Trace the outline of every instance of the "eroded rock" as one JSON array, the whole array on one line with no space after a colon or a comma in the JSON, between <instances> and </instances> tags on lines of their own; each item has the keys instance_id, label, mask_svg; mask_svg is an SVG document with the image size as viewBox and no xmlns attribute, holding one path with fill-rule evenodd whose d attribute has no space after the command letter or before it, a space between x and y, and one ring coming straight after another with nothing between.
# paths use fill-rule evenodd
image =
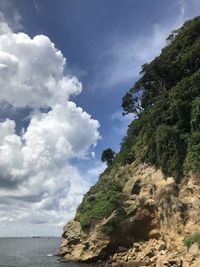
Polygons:
<instances>
[{"instance_id":1,"label":"eroded rock","mask_svg":"<svg viewBox=\"0 0 200 267\"><path fill-rule=\"evenodd\" d=\"M123 191L126 196L125 207L126 215L117 224L114 233L110 235L103 234L101 230L102 225L104 225L112 218L117 215L114 211L111 217L98 222L87 232L82 231L80 223L77 219L68 223L64 228L62 243L60 249L60 253L66 260L79 261L85 262L90 261L95 262L99 260L107 260L113 266L135 266L132 264L143 264L143 266L162 267L170 266L183 267L200 267L199 256L200 255L198 246L194 245L188 250L183 247L183 239L192 233L200 231L200 185L197 177L189 176L184 178L178 189L173 178L169 177L165 177L161 171L143 164L138 165L134 164L122 168L120 175L116 174L116 179L128 173L128 179L121 177L121 183L123 186Z\"/></svg>"}]
</instances>

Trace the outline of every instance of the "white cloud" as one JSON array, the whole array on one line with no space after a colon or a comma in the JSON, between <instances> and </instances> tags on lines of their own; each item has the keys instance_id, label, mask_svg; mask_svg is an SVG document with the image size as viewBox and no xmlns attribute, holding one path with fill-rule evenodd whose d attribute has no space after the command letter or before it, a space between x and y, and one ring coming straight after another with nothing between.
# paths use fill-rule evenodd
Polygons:
<instances>
[{"instance_id":1,"label":"white cloud","mask_svg":"<svg viewBox=\"0 0 200 267\"><path fill-rule=\"evenodd\" d=\"M180 4L180 18L183 19L185 15L186 8L186 4L185 0L180 0L176 3L178 3L179 6Z\"/></svg>"},{"instance_id":2,"label":"white cloud","mask_svg":"<svg viewBox=\"0 0 200 267\"><path fill-rule=\"evenodd\" d=\"M71 219L74 215L76 208L80 202L83 195L89 187L89 184L81 176L76 168L67 164L63 170L55 169L51 171L41 172L34 176L32 175L21 184L19 188L11 191L5 191L1 188L0 195L1 204L0 211L0 217L4 218L4 222L14 222L20 224L28 223L31 224L42 224L46 225L50 223L55 226L53 233L59 230L57 228L58 223L61 232L61 227L65 224L67 220Z\"/></svg>"},{"instance_id":3,"label":"white cloud","mask_svg":"<svg viewBox=\"0 0 200 267\"><path fill-rule=\"evenodd\" d=\"M0 101L6 101L18 108L28 106L32 108L29 125L20 135L16 134L16 122L8 119L0 123L0 216L5 223L28 224L34 224L54 225L56 230L68 220L72 218L78 205L89 186L89 180L82 176L77 168L70 163L70 159L77 158L83 159L91 156L92 149L100 137L98 130L100 124L68 98L73 94L81 93L82 86L76 77L72 77L66 74L66 60L62 54L46 36L42 35L36 36L32 39L27 34L10 32L0 35ZM44 107L49 107L46 112L40 110Z\"/></svg>"},{"instance_id":4,"label":"white cloud","mask_svg":"<svg viewBox=\"0 0 200 267\"><path fill-rule=\"evenodd\" d=\"M165 43L166 32L160 29L159 25L154 25L153 31L150 36L144 36L137 39L129 38L125 40L119 36L113 36L108 45L108 49L106 49L102 56L105 58L110 59L110 63L107 64L103 70L99 75L99 78L103 81L96 81L97 84L103 84L104 87L109 88L114 88L118 84L130 81L131 80L133 81L134 77L138 76L139 71L142 64L148 62L156 56L164 45Z\"/></svg>"},{"instance_id":5,"label":"white cloud","mask_svg":"<svg viewBox=\"0 0 200 267\"><path fill-rule=\"evenodd\" d=\"M16 10L6 21L1 12L0 15L0 101L6 100L16 108L28 106L33 110L30 116L30 122L27 128L20 136L16 134L16 123L12 120L6 120L0 123L0 221L0 235L4 235L6 226L10 234L29 235L35 231L39 234L58 233L65 222L73 217L77 206L89 186L90 180L104 170L105 165L98 163L84 173L89 177L83 177L77 168L71 164L71 159L76 158L84 159L90 155L94 158L93 148L99 138L98 128L99 124L80 108L70 101L70 96L81 92L82 86L76 77L72 77L66 66L66 60L61 52L55 46L47 36L39 35L32 38L23 33L13 33L11 29L22 29L21 18ZM141 65L155 56L165 44L165 39L170 32L181 25L184 20L190 18L199 12L200 4L199 0L179 0L175 2L177 9L177 16L169 20L167 24L158 24L154 25L149 35L134 39L130 37L124 38L120 35L112 36L104 46L104 50L96 60L101 69L96 72L95 83L104 87L113 87L123 82L132 81L139 71ZM124 130L129 122L129 117L122 117L117 111L110 119L117 124L116 133L124 136ZM10 1L0 1L0 8L8 10ZM41 107L49 107L48 112L41 112Z\"/></svg>"},{"instance_id":6,"label":"white cloud","mask_svg":"<svg viewBox=\"0 0 200 267\"><path fill-rule=\"evenodd\" d=\"M5 19L3 13L0 12L0 35L3 34L10 32L12 32L11 28L9 26L5 21Z\"/></svg>"},{"instance_id":7,"label":"white cloud","mask_svg":"<svg viewBox=\"0 0 200 267\"><path fill-rule=\"evenodd\" d=\"M120 110L119 110L110 115L112 116L110 117L113 127L112 126L115 136L118 136L118 139L121 140L123 139L127 131L127 128L130 123L134 120L134 116L133 114L129 114L125 116L122 115L122 111Z\"/></svg>"},{"instance_id":8,"label":"white cloud","mask_svg":"<svg viewBox=\"0 0 200 267\"><path fill-rule=\"evenodd\" d=\"M9 102L15 106L21 106L42 107L55 105L56 103L65 101L72 94L77 94L81 92L82 86L76 77L69 77L63 74L66 61L61 52L55 48L55 45L50 41L48 37L41 35L36 36L32 39L27 35L23 33L19 33L15 34L12 33L8 34L0 35L0 66L4 66L1 69L0 84L1 88L0 95L0 99L3 99Z\"/></svg>"},{"instance_id":9,"label":"white cloud","mask_svg":"<svg viewBox=\"0 0 200 267\"><path fill-rule=\"evenodd\" d=\"M151 61L155 56L159 55L160 51L166 44L166 38L169 34L177 25L170 25L164 26L155 24L151 32L146 36L142 36L136 39L135 37L121 38L121 36L116 35L111 38L100 56L103 60L107 59L107 63L105 67L99 71L97 76L94 82L94 88L101 84L103 88L114 88L118 85L124 83L131 82L133 83L134 79L138 76L140 71L143 64Z\"/></svg>"},{"instance_id":10,"label":"white cloud","mask_svg":"<svg viewBox=\"0 0 200 267\"><path fill-rule=\"evenodd\" d=\"M119 110L117 111L112 114L111 115L111 120L114 121L119 121L120 123L124 123L126 124L131 122L132 121L133 121L134 116L133 114L129 114L125 116L123 116L121 110Z\"/></svg>"},{"instance_id":11,"label":"white cloud","mask_svg":"<svg viewBox=\"0 0 200 267\"><path fill-rule=\"evenodd\" d=\"M37 3L35 2L37 1L32 0L34 6L36 11L39 15L42 15L43 13L43 9L41 4Z\"/></svg>"},{"instance_id":12,"label":"white cloud","mask_svg":"<svg viewBox=\"0 0 200 267\"><path fill-rule=\"evenodd\" d=\"M5 218L5 222L14 221L18 223L27 223L62 224L73 217L77 206L80 202L83 195L89 188L89 183L85 177L82 177L77 168L71 165L68 160L74 157L82 157L97 140L98 134L96 127L98 126L97 122L89 118L89 115L79 110L75 112L74 116L65 118L63 114L60 119L58 114L53 114L54 110L46 114L40 114L42 118L33 117L25 133L20 137L15 134L15 125L14 121L8 120L0 123L0 174L0 214ZM81 123L79 126L80 131L75 130L77 126L76 121ZM68 114L67 109L64 113ZM74 117L75 123L72 122ZM85 131L81 128L84 127Z\"/></svg>"},{"instance_id":13,"label":"white cloud","mask_svg":"<svg viewBox=\"0 0 200 267\"><path fill-rule=\"evenodd\" d=\"M89 169L87 173L88 177L92 180L97 179L98 176L105 170L107 166L106 167L106 163L103 163L99 161L96 161L96 166L92 167L94 168Z\"/></svg>"},{"instance_id":14,"label":"white cloud","mask_svg":"<svg viewBox=\"0 0 200 267\"><path fill-rule=\"evenodd\" d=\"M34 164L35 169L34 159L39 157L44 160L38 162L41 169L43 163L45 167L47 164L52 164L52 162L60 162L67 159L77 157L84 157L87 153L91 145L95 145L97 140L99 139L99 134L97 130L99 126L98 121L91 119L91 116L78 107L72 102L68 101L65 105L58 104L55 106L47 113L33 115L29 125L25 133L22 138L26 144L23 149L24 158L29 159L30 164Z\"/></svg>"},{"instance_id":15,"label":"white cloud","mask_svg":"<svg viewBox=\"0 0 200 267\"><path fill-rule=\"evenodd\" d=\"M176 3L180 11L180 13L179 18L178 16L180 22L180 26L184 21L192 18L196 16L199 16L200 8L200 1L198 0L177 0Z\"/></svg>"},{"instance_id":16,"label":"white cloud","mask_svg":"<svg viewBox=\"0 0 200 267\"><path fill-rule=\"evenodd\" d=\"M179 0L181 1L183 14L184 19L190 19L196 16L199 16L200 12L200 1L198 0L181 0L183 1Z\"/></svg>"},{"instance_id":17,"label":"white cloud","mask_svg":"<svg viewBox=\"0 0 200 267\"><path fill-rule=\"evenodd\" d=\"M15 2L11 0L1 0L0 3L0 30L1 28L1 24L2 24L6 27L4 28L6 31L0 32L0 34L14 31L19 31L23 29L23 25L22 22L23 20L18 11L17 6ZM6 14L5 16L3 15Z\"/></svg>"}]
</instances>

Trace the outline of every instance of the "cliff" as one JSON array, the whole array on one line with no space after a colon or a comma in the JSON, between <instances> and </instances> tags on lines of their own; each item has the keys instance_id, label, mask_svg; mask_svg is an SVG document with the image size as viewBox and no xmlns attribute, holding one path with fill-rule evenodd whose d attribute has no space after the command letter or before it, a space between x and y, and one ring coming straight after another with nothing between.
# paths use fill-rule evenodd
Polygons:
<instances>
[{"instance_id":1,"label":"cliff","mask_svg":"<svg viewBox=\"0 0 200 267\"><path fill-rule=\"evenodd\" d=\"M187 22L179 29L173 32L168 38L168 45L162 50L161 54L150 63L142 66L141 77L122 99L123 114L133 113L134 120L129 126L119 152L101 175L98 182L86 193L74 219L65 226L59 253L66 261L93 262L99 262L103 265L122 266L142 266L163 267L167 266L188 267L200 267L200 261L200 125L200 16Z\"/></svg>"},{"instance_id":2,"label":"cliff","mask_svg":"<svg viewBox=\"0 0 200 267\"><path fill-rule=\"evenodd\" d=\"M64 228L62 243L60 250L60 254L68 261L89 261L94 262L107 259L109 263L132 262L142 262L143 266L172 266L170 265L162 265L162 263L172 260L177 261L177 266L182 266L179 262L184 261L186 266L200 266L199 248L193 247L191 251L184 247L183 240L191 234L200 231L200 181L199 177L190 176L184 177L178 189L173 177L165 177L161 171L147 165L134 163L121 169L119 174L128 179L123 179L123 191L126 196L124 204L125 213L119 218L115 209L110 216L97 223L88 231L82 231L80 221L76 219L68 223ZM117 220L114 231L109 236L102 232L102 228L108 225L115 220ZM192 265L192 262L198 262L198 265Z\"/></svg>"}]
</instances>

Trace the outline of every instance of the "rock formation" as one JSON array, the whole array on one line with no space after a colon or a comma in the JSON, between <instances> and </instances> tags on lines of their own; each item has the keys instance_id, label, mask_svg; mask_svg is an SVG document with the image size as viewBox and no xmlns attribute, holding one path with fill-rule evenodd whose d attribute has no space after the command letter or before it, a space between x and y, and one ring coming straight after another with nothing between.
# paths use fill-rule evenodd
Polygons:
<instances>
[{"instance_id":1,"label":"rock formation","mask_svg":"<svg viewBox=\"0 0 200 267\"><path fill-rule=\"evenodd\" d=\"M76 218L65 226L60 250L59 254L63 256L67 261L96 262L105 260L113 266L117 266L121 264L131 264L141 263L141 266L154 266L158 267L173 266L187 266L200 267L200 251L196 243L188 250L183 244L183 240L192 233L200 231L200 182L199 177L189 176L184 177L179 188L172 177L165 177L162 171L156 169L145 164L136 164L134 163L120 169L120 175L129 173L129 178L124 180L123 191L127 197L125 202L126 212L126 216L120 221L115 230L110 236L103 234L101 230L102 226L107 224L115 215L115 210L109 218L104 219L94 226L88 233L81 230L80 222Z\"/></svg>"}]
</instances>

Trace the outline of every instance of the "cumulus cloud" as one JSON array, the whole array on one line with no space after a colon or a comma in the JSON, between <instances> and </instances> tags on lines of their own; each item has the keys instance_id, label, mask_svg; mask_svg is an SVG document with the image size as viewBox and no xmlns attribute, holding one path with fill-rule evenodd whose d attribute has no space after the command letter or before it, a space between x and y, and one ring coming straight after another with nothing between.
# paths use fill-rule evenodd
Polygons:
<instances>
[{"instance_id":1,"label":"cumulus cloud","mask_svg":"<svg viewBox=\"0 0 200 267\"><path fill-rule=\"evenodd\" d=\"M95 145L100 137L98 131L99 123L74 103L70 100L70 96L81 92L82 86L78 79L67 74L66 60L61 51L57 50L48 37L41 35L30 38L27 34L8 31L0 35L0 101L11 104L15 108L23 108L27 107L31 110L27 127L19 135L16 131L17 121L8 118L0 122L0 216L4 222L40 224L50 224L60 226L74 215L76 208L89 185L87 179L83 178L78 169L69 162L73 158L85 159L90 156Z\"/></svg>"},{"instance_id":2,"label":"cumulus cloud","mask_svg":"<svg viewBox=\"0 0 200 267\"><path fill-rule=\"evenodd\" d=\"M61 52L55 48L55 45L50 41L48 37L41 35L36 36L32 39L27 35L23 33L11 34L0 35L0 64L1 74L0 83L1 89L0 94L0 98L5 100L16 106L21 106L42 107L55 105L56 103L65 101L72 94L77 94L81 92L82 87L80 82L74 77L65 76L63 73L66 61Z\"/></svg>"}]
</instances>

